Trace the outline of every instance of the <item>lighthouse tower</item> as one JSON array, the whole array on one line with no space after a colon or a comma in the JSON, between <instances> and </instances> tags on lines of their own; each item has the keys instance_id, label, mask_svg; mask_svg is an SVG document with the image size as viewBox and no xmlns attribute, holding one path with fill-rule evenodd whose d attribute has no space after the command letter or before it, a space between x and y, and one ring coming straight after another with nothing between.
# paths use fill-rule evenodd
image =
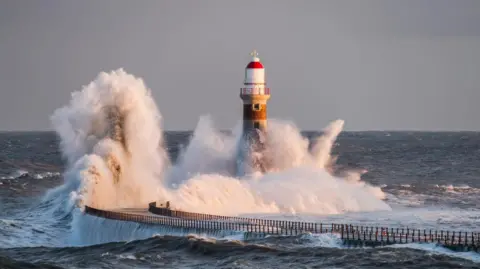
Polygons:
<instances>
[{"instance_id":1,"label":"lighthouse tower","mask_svg":"<svg viewBox=\"0 0 480 269\"><path fill-rule=\"evenodd\" d=\"M241 176L247 173L255 171L265 171L267 167L263 152L265 148L264 142L266 138L265 132L267 124L267 102L270 97L270 89L266 87L265 74L265 70L255 50L251 54L252 58L250 62L246 67L245 72L244 86L240 90L240 97L243 102L243 132L242 139L240 144L237 162L237 174Z\"/></svg>"},{"instance_id":2,"label":"lighthouse tower","mask_svg":"<svg viewBox=\"0 0 480 269\"><path fill-rule=\"evenodd\" d=\"M246 67L245 72L244 87L241 88L240 92L240 96L243 101L243 128L244 134L251 132L254 129L261 131L265 130L267 123L267 102L270 97L270 89L266 87L265 74L265 69L258 56L257 52L255 50L250 54L252 58L250 62Z\"/></svg>"}]
</instances>

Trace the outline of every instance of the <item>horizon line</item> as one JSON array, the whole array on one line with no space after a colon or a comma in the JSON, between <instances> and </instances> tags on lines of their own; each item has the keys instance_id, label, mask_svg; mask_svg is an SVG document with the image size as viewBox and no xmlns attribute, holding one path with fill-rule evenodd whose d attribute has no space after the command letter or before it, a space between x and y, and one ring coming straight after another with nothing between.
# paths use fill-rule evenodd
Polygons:
<instances>
[{"instance_id":1,"label":"horizon line","mask_svg":"<svg viewBox=\"0 0 480 269\"><path fill-rule=\"evenodd\" d=\"M351 133L370 132L393 132L391 133L398 132L438 132L449 133L472 132L480 132L480 130L450 130L440 129L436 130L432 129L367 129L363 130L342 130L341 133L347 132ZM1 130L0 128L0 133L42 133L55 132L55 130L51 130L47 129L43 130L20 130L22 129L14 130ZM183 129L166 129L161 132L193 132L196 130L194 129L187 130ZM323 132L322 128L319 130L309 129L298 129L302 132ZM223 132L230 132L234 129L217 129L218 131Z\"/></svg>"}]
</instances>

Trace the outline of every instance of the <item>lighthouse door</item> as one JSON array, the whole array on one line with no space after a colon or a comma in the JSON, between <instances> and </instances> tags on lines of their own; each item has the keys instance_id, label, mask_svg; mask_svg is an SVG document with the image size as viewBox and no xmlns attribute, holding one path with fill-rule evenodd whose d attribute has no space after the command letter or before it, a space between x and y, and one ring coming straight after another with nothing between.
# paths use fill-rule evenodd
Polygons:
<instances>
[{"instance_id":1,"label":"lighthouse door","mask_svg":"<svg viewBox=\"0 0 480 269\"><path fill-rule=\"evenodd\" d=\"M253 125L254 125L254 128L259 129L260 129L260 123L256 121L255 121Z\"/></svg>"}]
</instances>

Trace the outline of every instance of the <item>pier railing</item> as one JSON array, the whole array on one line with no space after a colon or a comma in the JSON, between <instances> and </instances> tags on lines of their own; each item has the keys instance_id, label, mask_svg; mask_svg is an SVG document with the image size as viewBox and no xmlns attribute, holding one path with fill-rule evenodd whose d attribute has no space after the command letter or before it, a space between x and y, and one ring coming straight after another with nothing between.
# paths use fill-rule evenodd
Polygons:
<instances>
[{"instance_id":1,"label":"pier railing","mask_svg":"<svg viewBox=\"0 0 480 269\"><path fill-rule=\"evenodd\" d=\"M142 214L131 212L101 210L86 206L85 210L88 214L104 218L173 227L209 231L216 231L223 230L245 232L246 237L256 237L270 235L282 235L293 236L307 233L318 234L336 234L346 245L355 246L374 246L411 243L432 243L444 246L454 250L467 250L480 251L480 232L466 232L402 228L371 227L346 224L303 222L236 217L205 214L170 209L156 206L156 203L150 203L148 211L153 214Z\"/></svg>"}]
</instances>

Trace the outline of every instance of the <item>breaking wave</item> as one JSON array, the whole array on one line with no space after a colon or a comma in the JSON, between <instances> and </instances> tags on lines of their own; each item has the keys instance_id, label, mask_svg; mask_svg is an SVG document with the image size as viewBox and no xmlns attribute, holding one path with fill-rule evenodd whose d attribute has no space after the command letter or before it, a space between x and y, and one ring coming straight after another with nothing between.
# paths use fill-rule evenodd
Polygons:
<instances>
[{"instance_id":1,"label":"breaking wave","mask_svg":"<svg viewBox=\"0 0 480 269\"><path fill-rule=\"evenodd\" d=\"M68 170L65 176L67 183L79 188L74 190L73 196L82 205L86 204L101 208L143 206L160 194L156 190L165 169L169 165L167 155L163 145L163 134L160 127L161 117L149 90L145 86L142 80L126 73L122 69L109 73L101 73L96 80L86 86L80 91L73 93L70 104L55 111L52 117L53 126L61 139L61 150L68 163Z\"/></svg>"},{"instance_id":2,"label":"breaking wave","mask_svg":"<svg viewBox=\"0 0 480 269\"><path fill-rule=\"evenodd\" d=\"M356 211L392 210L383 200L386 196L379 187L371 186L360 180L361 173L352 171L343 177L334 176L335 156L331 156L331 150L345 123L341 120L334 121L324 129L323 135L315 138L311 144L291 122L271 120L267 130L268 138L264 154L272 165L266 173L256 173L240 178L235 176L236 149L240 136L238 125L231 136L216 130L211 119L202 116L188 145L183 151L175 164L170 162L164 145L161 116L151 93L142 80L120 69L107 73L102 73L92 82L79 91L73 93L69 104L55 111L51 118L54 128L61 140L62 153L67 162L64 185L51 192L50 196L61 196L68 197L67 209L71 211L87 205L99 208L144 207L151 201L169 200L174 207L189 211L232 215L256 213L296 214L300 213L323 214L335 214Z\"/></svg>"}]
</instances>

